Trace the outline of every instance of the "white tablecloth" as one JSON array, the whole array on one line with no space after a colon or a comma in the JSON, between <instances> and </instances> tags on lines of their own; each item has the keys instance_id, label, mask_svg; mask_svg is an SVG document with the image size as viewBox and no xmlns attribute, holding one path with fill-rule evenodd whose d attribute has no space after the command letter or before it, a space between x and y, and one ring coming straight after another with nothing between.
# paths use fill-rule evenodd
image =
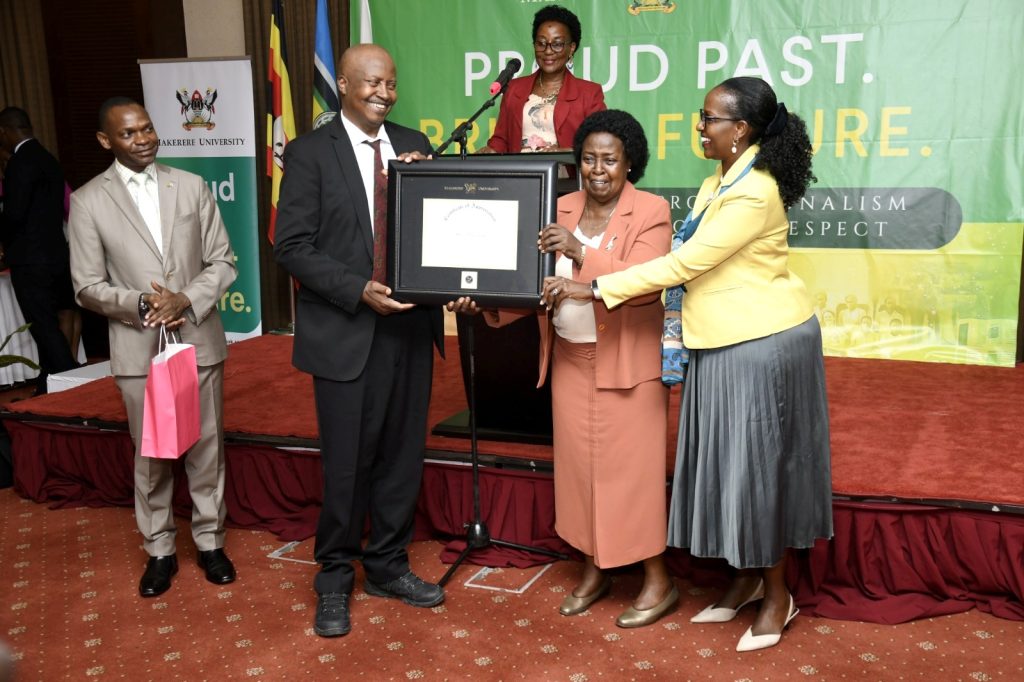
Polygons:
<instances>
[{"instance_id":1,"label":"white tablecloth","mask_svg":"<svg viewBox=\"0 0 1024 682\"><path fill-rule=\"evenodd\" d=\"M9 271L1 271L0 276L0 343L9 334L26 322L15 297ZM12 354L24 356L38 363L38 353L36 345L28 330L14 336L0 354ZM38 375L38 371L19 363L0 368L0 386L12 384L34 378ZM85 362L86 358L83 346L80 342L78 352L78 362Z\"/></svg>"},{"instance_id":2,"label":"white tablecloth","mask_svg":"<svg viewBox=\"0 0 1024 682\"><path fill-rule=\"evenodd\" d=\"M111 375L110 361L104 361L55 374L47 375L47 392L54 393L70 389L94 380L106 377Z\"/></svg>"}]
</instances>

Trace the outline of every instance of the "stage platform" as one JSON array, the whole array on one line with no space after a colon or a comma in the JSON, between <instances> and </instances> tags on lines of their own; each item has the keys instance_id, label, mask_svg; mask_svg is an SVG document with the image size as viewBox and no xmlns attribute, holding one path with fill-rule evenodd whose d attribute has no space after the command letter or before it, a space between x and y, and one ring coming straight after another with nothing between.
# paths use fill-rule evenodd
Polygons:
<instances>
[{"instance_id":1,"label":"stage platform","mask_svg":"<svg viewBox=\"0 0 1024 682\"><path fill-rule=\"evenodd\" d=\"M1007 618L1024 618L1024 369L826 358L832 429L836 538L792 555L789 575L801 607L825 617L897 622L977 607ZM311 379L290 367L291 337L269 335L231 345L225 370L224 415L228 458L228 523L235 527L267 529L285 540L311 537L319 509L321 481ZM65 391L8 405L3 415L14 447L16 489L25 497L58 505L132 505L132 450L121 400L111 377ZM480 440L484 517L495 537L556 550L567 549L554 532L551 446ZM417 519L417 537L458 538L472 513L468 466L469 440L430 434L427 440L427 460ZM436 363L429 422L431 426L466 407L456 339L448 337L447 360ZM676 571L716 581L725 576L720 563L671 553ZM491 548L474 556L476 561L498 565L529 565L540 557ZM176 510L187 514L190 504L185 487L177 486ZM671 473L676 432L673 424L666 470ZM441 556L450 561L461 546L456 539ZM678 402L678 388L672 395L673 416Z\"/></svg>"}]
</instances>

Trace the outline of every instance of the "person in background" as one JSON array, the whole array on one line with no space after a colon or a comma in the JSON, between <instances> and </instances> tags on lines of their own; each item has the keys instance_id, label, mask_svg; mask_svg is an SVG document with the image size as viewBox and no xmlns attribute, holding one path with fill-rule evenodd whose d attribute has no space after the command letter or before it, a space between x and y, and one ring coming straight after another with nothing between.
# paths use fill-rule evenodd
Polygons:
<instances>
[{"instance_id":1,"label":"person in background","mask_svg":"<svg viewBox=\"0 0 1024 682\"><path fill-rule=\"evenodd\" d=\"M63 308L58 311L58 323L62 333L66 338L73 355L77 360L82 331L82 316L80 308L72 301L70 307ZM66 180L64 186L63 220L65 240L67 237L67 227L70 211L70 198L72 191Z\"/></svg>"},{"instance_id":2,"label":"person in background","mask_svg":"<svg viewBox=\"0 0 1024 682\"><path fill-rule=\"evenodd\" d=\"M3 206L3 180L6 167L11 155L4 146L0 143L0 214L2 214ZM0 260L2 260L2 252L0 252ZM2 248L2 243L0 243L0 248Z\"/></svg>"},{"instance_id":3,"label":"person in background","mask_svg":"<svg viewBox=\"0 0 1024 682\"><path fill-rule=\"evenodd\" d=\"M592 302L566 301L554 310L543 309L537 314L541 332L539 385L544 383L551 367L556 532L585 556L580 582L563 601L559 611L566 616L582 613L611 590L611 579L605 570L642 561L645 582L633 603L615 622L621 628L651 625L675 606L679 596L662 558L666 543L666 449L668 390L662 383L661 346L664 312L659 293L651 293L613 311ZM604 110L587 117L576 132L573 148L584 189L558 199L558 222L545 226L539 238L540 250L557 254L556 273L567 281L585 282L668 253L671 237L671 214L666 200L633 186L644 174L649 157L646 135L637 120L622 110ZM498 326L524 314L507 311L486 311L489 324ZM475 306L460 298L456 312L474 312Z\"/></svg>"},{"instance_id":4,"label":"person in background","mask_svg":"<svg viewBox=\"0 0 1024 682\"><path fill-rule=\"evenodd\" d=\"M541 8L533 18L533 43L538 70L530 75L512 80L503 96L494 133L480 153L513 153L523 151L569 151L572 147L575 133L582 120L592 113L606 109L602 88L599 84L577 78L571 72L574 55L582 39L581 25L575 14L560 5L551 5Z\"/></svg>"},{"instance_id":5,"label":"person in background","mask_svg":"<svg viewBox=\"0 0 1024 682\"><path fill-rule=\"evenodd\" d=\"M226 509L224 502L225 468L222 409L223 376L227 347L217 303L237 276L234 257L216 201L202 177L155 162L160 142L147 111L131 98L113 97L100 105L98 143L114 155L114 164L72 194L69 227L72 276L78 301L85 307L107 317L111 352L111 369L125 404L135 449L134 475L136 519L149 560L138 587L142 597L155 597L167 591L178 568L172 500L174 485L173 461L140 456L145 387L152 357L157 353L161 326L179 331L182 342L194 345L198 367L201 432L199 441L183 456L193 508L191 529L199 564L209 582L220 585L234 582L237 572L224 551Z\"/></svg>"},{"instance_id":6,"label":"person in background","mask_svg":"<svg viewBox=\"0 0 1024 682\"><path fill-rule=\"evenodd\" d=\"M79 366L74 353L61 329L58 311L74 309L74 297L69 268L69 252L63 229L64 179L59 163L33 135L31 121L24 109L8 107L0 111L0 144L10 155L4 171L4 195L3 212L0 216L0 238L4 259L10 270L15 295L38 351L41 370L37 380L37 393L46 393L46 379L49 374L63 372Z\"/></svg>"},{"instance_id":7,"label":"person in background","mask_svg":"<svg viewBox=\"0 0 1024 682\"><path fill-rule=\"evenodd\" d=\"M557 308L573 301L601 301L609 309L673 285L686 284L682 307L683 339L691 354L681 405L679 438L667 544L687 548L696 556L725 558L737 570L731 585L719 601L690 619L697 623L730 621L745 604L761 600L759 613L736 647L741 652L777 645L784 629L798 613L785 582L786 548L805 548L832 534L829 423L820 327L804 284L788 267L788 210L813 182L812 150L803 120L787 111L768 84L755 77L730 78L707 93L697 127L706 157L721 162L715 173L705 180L694 202L700 223L691 237L670 254L616 273L598 276L589 284L560 276L546 279L543 300Z\"/></svg>"},{"instance_id":8,"label":"person in background","mask_svg":"<svg viewBox=\"0 0 1024 682\"><path fill-rule=\"evenodd\" d=\"M407 547L412 538L414 516L422 472L435 345L443 357L443 322L441 308L418 307L394 300L386 283L387 161L397 158L408 163L429 158L431 147L424 134L385 120L397 100L397 70L390 54L379 45L365 44L349 47L340 57L337 73L342 112L332 122L287 144L273 250L277 261L298 283L293 365L312 375L323 468L323 502L316 534L315 557L321 567L313 582L318 598L313 630L322 637L343 636L351 630L349 603L355 580L353 561L360 560L365 571L364 591L372 596L395 598L415 607L432 607L444 601L444 589L420 578L410 570ZM368 516L370 529L365 548L361 540Z\"/></svg>"}]
</instances>

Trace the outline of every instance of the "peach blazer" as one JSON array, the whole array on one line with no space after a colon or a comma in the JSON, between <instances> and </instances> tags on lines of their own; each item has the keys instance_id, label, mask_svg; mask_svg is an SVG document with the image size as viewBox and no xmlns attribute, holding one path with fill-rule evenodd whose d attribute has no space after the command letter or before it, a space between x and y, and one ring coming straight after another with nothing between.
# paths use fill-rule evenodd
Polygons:
<instances>
[{"instance_id":1,"label":"peach blazer","mask_svg":"<svg viewBox=\"0 0 1024 682\"><path fill-rule=\"evenodd\" d=\"M661 376L661 343L664 312L659 292L632 299L615 310L609 310L601 301L594 304L597 339L597 387L607 389L626 389ZM671 215L667 201L659 196L639 190L627 181L599 248L588 248L582 270L573 267L573 280L589 283L598 276L622 270L665 254L669 251L671 242ZM540 325L540 354L538 386L543 385L548 372L555 334L550 313L543 309L537 312ZM559 198L557 210L557 223L573 231L582 216L586 199L585 192L579 191ZM504 325L529 313L501 310L498 321L488 320L490 324Z\"/></svg>"}]
</instances>

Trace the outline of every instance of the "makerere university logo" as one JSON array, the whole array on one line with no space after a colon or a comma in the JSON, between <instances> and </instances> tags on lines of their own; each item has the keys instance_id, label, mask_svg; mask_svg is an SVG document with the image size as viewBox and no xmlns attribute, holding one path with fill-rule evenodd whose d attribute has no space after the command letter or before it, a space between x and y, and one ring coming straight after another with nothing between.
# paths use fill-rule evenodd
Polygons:
<instances>
[{"instance_id":1,"label":"makerere university logo","mask_svg":"<svg viewBox=\"0 0 1024 682\"><path fill-rule=\"evenodd\" d=\"M672 0L632 0L627 9L629 13L635 16L647 11L658 11L666 13L671 13L676 7L676 3Z\"/></svg>"},{"instance_id":2,"label":"makerere university logo","mask_svg":"<svg viewBox=\"0 0 1024 682\"><path fill-rule=\"evenodd\" d=\"M207 87L205 96L195 89L190 96L187 89L183 88L175 92L176 97L181 107L181 113L185 120L181 126L186 130L191 130L197 127L213 130L216 125L212 118L215 112L214 104L217 98L217 89Z\"/></svg>"}]
</instances>

